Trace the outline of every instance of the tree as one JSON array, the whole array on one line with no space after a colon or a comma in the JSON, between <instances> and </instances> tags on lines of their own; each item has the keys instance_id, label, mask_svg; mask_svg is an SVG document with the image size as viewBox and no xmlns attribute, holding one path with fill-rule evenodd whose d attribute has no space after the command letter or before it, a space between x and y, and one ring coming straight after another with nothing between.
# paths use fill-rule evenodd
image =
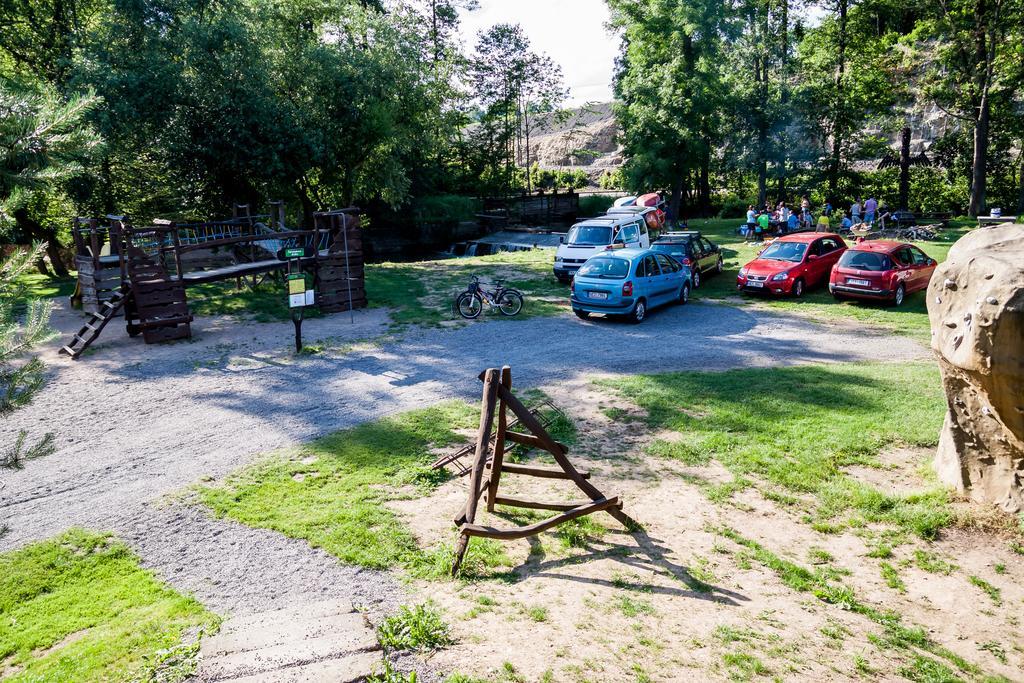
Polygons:
<instances>
[{"instance_id":1,"label":"tree","mask_svg":"<svg viewBox=\"0 0 1024 683\"><path fill-rule=\"evenodd\" d=\"M623 145L627 159L625 171L630 186L636 190L663 187L671 188L669 207L671 216L679 216L684 193L695 187L702 205L709 200L709 174L712 146L717 136L724 103L721 68L723 34L727 27L726 4L712 0L700 0L683 4L667 3L656 0L609 0L613 25L623 31L623 46L615 79L615 91L621 104L616 109L622 129Z\"/></svg>"},{"instance_id":2,"label":"tree","mask_svg":"<svg viewBox=\"0 0 1024 683\"><path fill-rule=\"evenodd\" d=\"M28 403L43 383L43 366L39 358L14 366L13 361L28 352L31 348L47 339L51 334L48 327L49 307L44 303L28 296L20 278L24 275L41 256L45 245L37 244L30 249L14 250L10 256L0 262L0 417Z\"/></svg>"},{"instance_id":3,"label":"tree","mask_svg":"<svg viewBox=\"0 0 1024 683\"><path fill-rule=\"evenodd\" d=\"M85 163L96 153L101 141L92 128L85 123L85 118L100 102L91 91L65 100L53 88L41 87L34 91L0 81L0 220L12 221L19 234L29 239L44 242L51 266L59 276L68 276L68 271L61 259L59 242L52 226L43 226L31 217L27 207L32 193L67 182L85 173ZM37 263L42 273L47 272L40 258Z\"/></svg>"},{"instance_id":4,"label":"tree","mask_svg":"<svg viewBox=\"0 0 1024 683\"><path fill-rule=\"evenodd\" d=\"M925 93L951 116L969 125L971 129L972 149L968 214L975 216L985 212L993 109L996 101L1010 98L1019 81L1019 42L1024 36L1024 4L1019 0L937 0L929 5L930 11L911 36L926 70Z\"/></svg>"},{"instance_id":5,"label":"tree","mask_svg":"<svg viewBox=\"0 0 1024 683\"><path fill-rule=\"evenodd\" d=\"M530 165L529 137L536 128L539 115L552 112L566 95L560 68L547 56L532 52L527 38L520 25L499 24L479 35L470 72L475 96L482 109L481 125L483 134L480 139L499 154L492 161L491 175L499 178L502 189L507 192L515 186L517 161L521 160L527 169Z\"/></svg>"},{"instance_id":6,"label":"tree","mask_svg":"<svg viewBox=\"0 0 1024 683\"><path fill-rule=\"evenodd\" d=\"M825 168L826 196L831 202L838 202L842 176L850 161L880 141L871 129L883 131L893 127L892 116L903 92L898 80L900 62L896 34L885 29L878 31L875 14L852 4L851 0L835 0L828 7L833 11L816 30L807 32L798 47L798 67L801 79L797 96L803 120L821 147L820 163Z\"/></svg>"}]
</instances>

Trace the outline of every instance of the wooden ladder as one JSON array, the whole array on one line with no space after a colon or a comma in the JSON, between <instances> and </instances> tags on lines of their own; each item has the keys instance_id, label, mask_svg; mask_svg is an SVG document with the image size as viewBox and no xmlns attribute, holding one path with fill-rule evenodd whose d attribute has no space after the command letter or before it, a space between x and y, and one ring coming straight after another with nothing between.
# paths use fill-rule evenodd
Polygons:
<instances>
[{"instance_id":1,"label":"wooden ladder","mask_svg":"<svg viewBox=\"0 0 1024 683\"><path fill-rule=\"evenodd\" d=\"M78 359L81 355L101 333L104 328L125 304L130 295L128 289L123 285L109 300L102 302L98 312L90 313L90 319L73 337L70 343L62 347L58 353L69 355L73 359Z\"/></svg>"}]
</instances>

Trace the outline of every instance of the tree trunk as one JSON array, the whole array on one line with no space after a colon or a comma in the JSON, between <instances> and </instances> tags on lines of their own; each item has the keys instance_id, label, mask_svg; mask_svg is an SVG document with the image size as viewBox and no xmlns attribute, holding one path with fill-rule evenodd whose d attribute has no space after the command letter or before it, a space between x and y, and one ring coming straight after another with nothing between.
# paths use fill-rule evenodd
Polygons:
<instances>
[{"instance_id":1,"label":"tree trunk","mask_svg":"<svg viewBox=\"0 0 1024 683\"><path fill-rule=\"evenodd\" d=\"M710 212L710 199L711 195L710 186L710 155L707 151L701 154L701 161L698 179L698 201L700 212L702 217L708 217Z\"/></svg>"},{"instance_id":2,"label":"tree trunk","mask_svg":"<svg viewBox=\"0 0 1024 683\"><path fill-rule=\"evenodd\" d=\"M1019 180L1019 185L1017 205L1015 214L1019 217L1024 215L1024 147L1022 147L1022 151L1020 157Z\"/></svg>"},{"instance_id":3,"label":"tree trunk","mask_svg":"<svg viewBox=\"0 0 1024 683\"><path fill-rule=\"evenodd\" d=\"M776 166L778 177L778 185L777 189L778 201L785 201L786 191L786 167L787 151L789 147L786 132L789 120L788 114L789 108L789 61L788 57L789 37L788 30L789 0L781 0L780 7L781 14L780 21L780 68L779 72L780 86L780 99L782 115L778 140L779 149Z\"/></svg>"},{"instance_id":4,"label":"tree trunk","mask_svg":"<svg viewBox=\"0 0 1024 683\"><path fill-rule=\"evenodd\" d=\"M674 216L676 220L680 220L680 207L681 205L683 178L681 173L677 177L672 186L669 204L670 213Z\"/></svg>"},{"instance_id":5,"label":"tree trunk","mask_svg":"<svg viewBox=\"0 0 1024 683\"><path fill-rule=\"evenodd\" d=\"M838 5L839 14L837 51L836 100L835 117L833 123L832 148L828 174L829 201L837 202L837 195L843 137L843 126L841 121L843 117L844 99L843 83L845 72L845 64L847 37L847 22L848 0L839 0Z\"/></svg>"},{"instance_id":6,"label":"tree trunk","mask_svg":"<svg viewBox=\"0 0 1024 683\"><path fill-rule=\"evenodd\" d=\"M982 98L974 128L971 188L968 212L970 216L976 217L984 213L986 209L986 184L989 135L990 108L987 92L984 92Z\"/></svg>"},{"instance_id":7,"label":"tree trunk","mask_svg":"<svg viewBox=\"0 0 1024 683\"><path fill-rule=\"evenodd\" d=\"M55 230L50 227L46 227L31 218L25 208L15 209L14 215L16 226L22 233L28 235L33 241L46 242L46 254L49 258L51 266L55 275L62 278L70 277L70 274L61 257L61 245ZM49 276L49 271L41 258L35 265L41 274Z\"/></svg>"}]
</instances>

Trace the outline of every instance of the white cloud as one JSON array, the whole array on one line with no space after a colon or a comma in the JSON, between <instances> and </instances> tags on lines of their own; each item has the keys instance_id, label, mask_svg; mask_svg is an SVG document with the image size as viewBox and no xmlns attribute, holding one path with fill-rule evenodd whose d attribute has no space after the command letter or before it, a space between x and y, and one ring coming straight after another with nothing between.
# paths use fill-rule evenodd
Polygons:
<instances>
[{"instance_id":1,"label":"white cloud","mask_svg":"<svg viewBox=\"0 0 1024 683\"><path fill-rule=\"evenodd\" d=\"M612 74L620 40L606 30L605 25L610 16L604 0L480 0L480 9L470 13L463 13L461 31L464 42L471 49L475 45L478 32L499 23L518 23L522 26L536 52L545 53L561 66L570 95L567 104L575 106L589 101L603 102L612 100Z\"/></svg>"}]
</instances>

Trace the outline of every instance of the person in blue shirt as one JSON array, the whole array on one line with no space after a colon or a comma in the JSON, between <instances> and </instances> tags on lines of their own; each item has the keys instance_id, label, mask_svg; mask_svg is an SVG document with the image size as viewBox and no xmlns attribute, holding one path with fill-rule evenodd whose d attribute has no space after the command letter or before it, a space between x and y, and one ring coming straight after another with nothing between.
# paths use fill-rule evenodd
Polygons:
<instances>
[{"instance_id":1,"label":"person in blue shirt","mask_svg":"<svg viewBox=\"0 0 1024 683\"><path fill-rule=\"evenodd\" d=\"M841 223L841 231L845 232L849 232L851 230L853 223L850 217L844 212L843 217Z\"/></svg>"},{"instance_id":2,"label":"person in blue shirt","mask_svg":"<svg viewBox=\"0 0 1024 683\"><path fill-rule=\"evenodd\" d=\"M794 232L798 229L800 218L795 212L791 212L787 221L787 232Z\"/></svg>"}]
</instances>

